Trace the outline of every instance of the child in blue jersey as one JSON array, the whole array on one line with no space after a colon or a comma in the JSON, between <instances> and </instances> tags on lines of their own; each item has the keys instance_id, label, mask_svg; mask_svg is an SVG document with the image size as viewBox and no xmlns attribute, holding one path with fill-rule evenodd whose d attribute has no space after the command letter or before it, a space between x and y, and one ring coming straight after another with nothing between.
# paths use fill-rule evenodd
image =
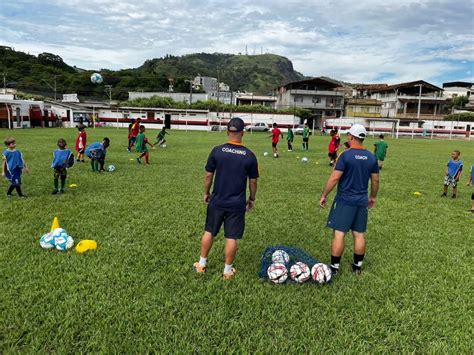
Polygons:
<instances>
[{"instance_id":1,"label":"child in blue jersey","mask_svg":"<svg viewBox=\"0 0 474 355\"><path fill-rule=\"evenodd\" d=\"M102 142L95 142L88 146L85 153L91 160L91 167L93 172L100 172L105 170L104 168L106 153L106 151L110 144L110 140L106 136Z\"/></svg>"},{"instance_id":2,"label":"child in blue jersey","mask_svg":"<svg viewBox=\"0 0 474 355\"><path fill-rule=\"evenodd\" d=\"M452 159L448 162L445 174L444 183L444 189L443 193L441 197L447 197L448 187L452 185L452 192L453 190L452 198L456 198L457 192L457 184L460 178L462 171L463 166L462 162L459 158L461 154L459 150L454 150L451 154Z\"/></svg>"},{"instance_id":3,"label":"child in blue jersey","mask_svg":"<svg viewBox=\"0 0 474 355\"><path fill-rule=\"evenodd\" d=\"M69 149L65 149L67 144L65 139L60 138L57 143L58 148L53 153L53 159L51 167L54 169L54 190L51 194L64 193L64 189L67 176L67 168L71 167L74 161L74 157ZM59 179L61 180L61 184L59 189Z\"/></svg>"},{"instance_id":4,"label":"child in blue jersey","mask_svg":"<svg viewBox=\"0 0 474 355\"><path fill-rule=\"evenodd\" d=\"M6 178L10 183L10 185L7 191L7 197L11 199L13 190L17 191L19 197L26 198L21 189L21 176L23 171L28 171L21 152L18 150L16 150L16 140L12 137L8 137L4 142L7 148L2 155L2 176Z\"/></svg>"},{"instance_id":5,"label":"child in blue jersey","mask_svg":"<svg viewBox=\"0 0 474 355\"><path fill-rule=\"evenodd\" d=\"M467 186L469 186L473 185L474 181L474 163L471 167L470 173L468 181ZM474 212L474 190L471 195L471 203L472 205L470 210L467 211Z\"/></svg>"}]
</instances>

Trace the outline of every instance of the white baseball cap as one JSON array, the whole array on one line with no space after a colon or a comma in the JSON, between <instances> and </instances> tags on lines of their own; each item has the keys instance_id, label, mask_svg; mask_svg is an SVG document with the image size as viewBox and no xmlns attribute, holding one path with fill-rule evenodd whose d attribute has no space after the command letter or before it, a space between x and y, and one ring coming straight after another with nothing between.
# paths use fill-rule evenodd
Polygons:
<instances>
[{"instance_id":1,"label":"white baseball cap","mask_svg":"<svg viewBox=\"0 0 474 355\"><path fill-rule=\"evenodd\" d=\"M367 135L366 129L360 124L353 124L348 133L355 137L362 139L365 139Z\"/></svg>"}]
</instances>

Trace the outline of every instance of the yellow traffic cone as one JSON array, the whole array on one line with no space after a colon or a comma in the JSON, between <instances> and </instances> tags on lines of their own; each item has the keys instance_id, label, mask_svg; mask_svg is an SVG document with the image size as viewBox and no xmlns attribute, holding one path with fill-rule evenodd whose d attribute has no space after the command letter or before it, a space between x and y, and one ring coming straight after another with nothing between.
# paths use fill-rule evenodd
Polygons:
<instances>
[{"instance_id":1,"label":"yellow traffic cone","mask_svg":"<svg viewBox=\"0 0 474 355\"><path fill-rule=\"evenodd\" d=\"M51 233L54 229L59 228L60 228L59 221L57 217L54 217L53 222L51 226Z\"/></svg>"}]
</instances>

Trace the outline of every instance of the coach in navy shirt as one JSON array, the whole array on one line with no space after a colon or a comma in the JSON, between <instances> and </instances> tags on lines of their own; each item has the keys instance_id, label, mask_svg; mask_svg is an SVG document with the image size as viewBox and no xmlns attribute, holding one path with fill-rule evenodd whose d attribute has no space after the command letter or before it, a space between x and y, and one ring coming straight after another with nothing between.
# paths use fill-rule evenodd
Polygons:
<instances>
[{"instance_id":1,"label":"coach in navy shirt","mask_svg":"<svg viewBox=\"0 0 474 355\"><path fill-rule=\"evenodd\" d=\"M232 118L228 125L227 134L229 139L228 143L215 147L210 153L206 166L204 201L207 205L207 211L205 227L205 232L201 241L201 256L199 262L194 263L194 269L199 273L205 273L208 255L213 243L213 239L219 232L223 223L226 241L225 246L225 254L224 279L230 279L234 277L235 271L233 264L237 248L237 240L242 238L245 226L245 212L253 209L257 188L257 180L259 176L257 160L255 154L250 150L242 145L242 140L245 124L241 118ZM247 180L249 185L249 195L246 199ZM212 185L214 185L211 196L210 191Z\"/></svg>"},{"instance_id":2,"label":"coach in navy shirt","mask_svg":"<svg viewBox=\"0 0 474 355\"><path fill-rule=\"evenodd\" d=\"M366 130L362 125L354 124L347 135L350 148L341 154L330 177L327 182L320 199L320 207L325 208L327 201L327 197L337 184L337 193L329 214L327 226L333 229L333 237L331 255L331 269L334 275L339 271L340 262L344 249L344 237L351 229L354 240L354 262L352 266L353 272L360 273L362 264L365 254L365 235L367 227L368 209L374 207L379 185L379 168L375 156L369 151L363 148L362 144L366 136ZM368 194L368 187L369 179L371 183L370 198Z\"/></svg>"}]
</instances>

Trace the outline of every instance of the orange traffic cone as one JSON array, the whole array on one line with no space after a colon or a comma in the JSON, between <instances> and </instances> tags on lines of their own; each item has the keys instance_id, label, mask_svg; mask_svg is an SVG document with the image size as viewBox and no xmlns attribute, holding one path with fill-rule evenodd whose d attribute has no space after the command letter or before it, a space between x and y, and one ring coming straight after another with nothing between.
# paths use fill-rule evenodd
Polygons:
<instances>
[{"instance_id":1,"label":"orange traffic cone","mask_svg":"<svg viewBox=\"0 0 474 355\"><path fill-rule=\"evenodd\" d=\"M57 217L54 217L53 222L51 226L51 233L54 229L59 228L60 228L59 221Z\"/></svg>"}]
</instances>

